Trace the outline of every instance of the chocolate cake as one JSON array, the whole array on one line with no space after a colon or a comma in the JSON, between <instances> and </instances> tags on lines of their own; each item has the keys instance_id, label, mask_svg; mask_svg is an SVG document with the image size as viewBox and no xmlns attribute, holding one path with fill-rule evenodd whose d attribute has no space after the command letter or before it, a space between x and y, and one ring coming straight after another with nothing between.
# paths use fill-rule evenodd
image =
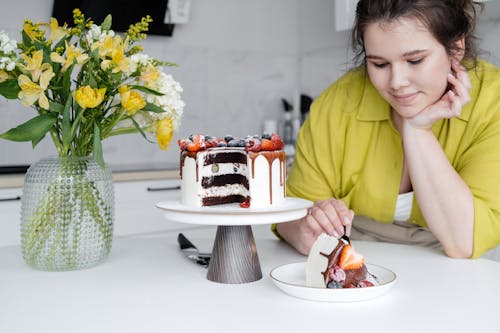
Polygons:
<instances>
[{"instance_id":1,"label":"chocolate cake","mask_svg":"<svg viewBox=\"0 0 500 333\"><path fill-rule=\"evenodd\" d=\"M273 206L282 203L285 198L285 181L286 177L285 154L283 150L283 143L278 135L273 134L268 136L251 136L241 140L228 135L224 138L196 135L184 140L179 140L179 145L181 149L180 164L181 186L181 200L183 204L196 207L207 206L238 202L244 207L252 206L256 208Z\"/></svg>"},{"instance_id":2,"label":"chocolate cake","mask_svg":"<svg viewBox=\"0 0 500 333\"><path fill-rule=\"evenodd\" d=\"M363 257L355 251L353 246L343 239L339 240L333 237L328 236L325 234L321 234L312 247L308 259L306 274L307 285L313 287L340 288L355 288L368 287L378 285L377 278L369 272L365 264Z\"/></svg>"}]
</instances>

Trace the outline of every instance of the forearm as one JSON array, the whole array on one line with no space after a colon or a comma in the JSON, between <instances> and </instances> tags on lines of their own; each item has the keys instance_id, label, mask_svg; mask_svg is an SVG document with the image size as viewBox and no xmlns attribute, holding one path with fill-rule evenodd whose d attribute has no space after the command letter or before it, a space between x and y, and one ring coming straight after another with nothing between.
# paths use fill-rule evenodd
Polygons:
<instances>
[{"instance_id":1,"label":"forearm","mask_svg":"<svg viewBox=\"0 0 500 333\"><path fill-rule=\"evenodd\" d=\"M470 257L473 249L473 235L474 213L473 199L470 189L450 163L440 145L431 130L417 129L406 123L402 132L404 150L413 189L421 210L429 228L440 241L446 253L451 257Z\"/></svg>"}]
</instances>

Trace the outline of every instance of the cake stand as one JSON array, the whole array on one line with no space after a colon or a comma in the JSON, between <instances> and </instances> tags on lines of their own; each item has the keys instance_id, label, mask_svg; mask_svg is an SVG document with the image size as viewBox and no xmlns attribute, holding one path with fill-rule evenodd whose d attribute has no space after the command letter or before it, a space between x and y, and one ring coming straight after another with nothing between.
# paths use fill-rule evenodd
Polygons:
<instances>
[{"instance_id":1,"label":"cake stand","mask_svg":"<svg viewBox=\"0 0 500 333\"><path fill-rule=\"evenodd\" d=\"M201 225L217 225L217 230L207 274L207 279L216 282L230 284L236 284L253 282L262 278L262 274L252 230L251 225L278 223L290 221L304 217L307 213L308 208L312 206L312 202L304 199L288 197L282 204L269 208L240 208L238 203L205 207L189 207L181 204L179 200L175 200L159 202L156 206L162 211L166 219L177 222Z\"/></svg>"}]
</instances>

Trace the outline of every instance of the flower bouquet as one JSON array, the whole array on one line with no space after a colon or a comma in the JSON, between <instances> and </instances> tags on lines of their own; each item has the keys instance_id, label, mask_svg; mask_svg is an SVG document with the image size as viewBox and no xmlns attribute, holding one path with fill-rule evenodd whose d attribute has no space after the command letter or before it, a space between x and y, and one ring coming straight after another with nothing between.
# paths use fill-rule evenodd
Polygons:
<instances>
[{"instance_id":1,"label":"flower bouquet","mask_svg":"<svg viewBox=\"0 0 500 333\"><path fill-rule=\"evenodd\" d=\"M139 133L148 141L157 143L163 149L167 148L181 120L184 104L180 95L182 88L170 75L163 72L162 67L175 64L150 58L137 42L145 38L151 20L149 16L134 24L121 36L111 29L112 17L108 16L99 26L95 24L77 9L73 11L74 27L60 26L54 17L47 23L24 22L21 42L17 43L9 38L4 32L0 32L0 94L9 99L19 99L24 106L30 106L36 110L36 116L24 123L1 134L0 138L15 141L31 141L33 148L48 134L56 147L58 155L56 164L52 158L47 164L56 165L56 172L30 172L37 164L32 165L26 176L22 200L22 243L24 259L31 265L42 269L57 270L87 267L103 259L110 251L114 208L112 188L109 192L110 174L103 159L102 140L120 134ZM86 249L101 248L103 253L89 255ZM104 174L89 180L89 176L100 172ZM71 192L62 189L72 188Z\"/></svg>"}]
</instances>

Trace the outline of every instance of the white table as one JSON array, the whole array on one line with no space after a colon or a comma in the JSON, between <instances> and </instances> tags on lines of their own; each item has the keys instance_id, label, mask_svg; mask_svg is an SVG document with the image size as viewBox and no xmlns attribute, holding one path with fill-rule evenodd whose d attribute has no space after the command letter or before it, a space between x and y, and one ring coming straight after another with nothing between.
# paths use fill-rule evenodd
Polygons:
<instances>
[{"instance_id":1,"label":"white table","mask_svg":"<svg viewBox=\"0 0 500 333\"><path fill-rule=\"evenodd\" d=\"M273 284L269 277L270 270L278 265L306 260L283 243L268 236L268 227L254 231L264 278L258 281L244 284L222 284L209 281L206 277L207 270L186 259L178 248L176 240L178 231L115 238L111 256L103 264L87 270L64 272L43 272L32 269L24 263L18 246L0 247L0 332L12 333L21 332L121 332L335 332L498 332L498 298L500 294L500 263L485 259L471 260L450 259L432 249L382 243L354 242L355 247L371 262L390 268L398 274L398 283L389 293L379 298L364 302L339 304L308 301L286 295ZM183 233L202 250L210 249L215 235L215 228L188 229Z\"/></svg>"}]
</instances>

